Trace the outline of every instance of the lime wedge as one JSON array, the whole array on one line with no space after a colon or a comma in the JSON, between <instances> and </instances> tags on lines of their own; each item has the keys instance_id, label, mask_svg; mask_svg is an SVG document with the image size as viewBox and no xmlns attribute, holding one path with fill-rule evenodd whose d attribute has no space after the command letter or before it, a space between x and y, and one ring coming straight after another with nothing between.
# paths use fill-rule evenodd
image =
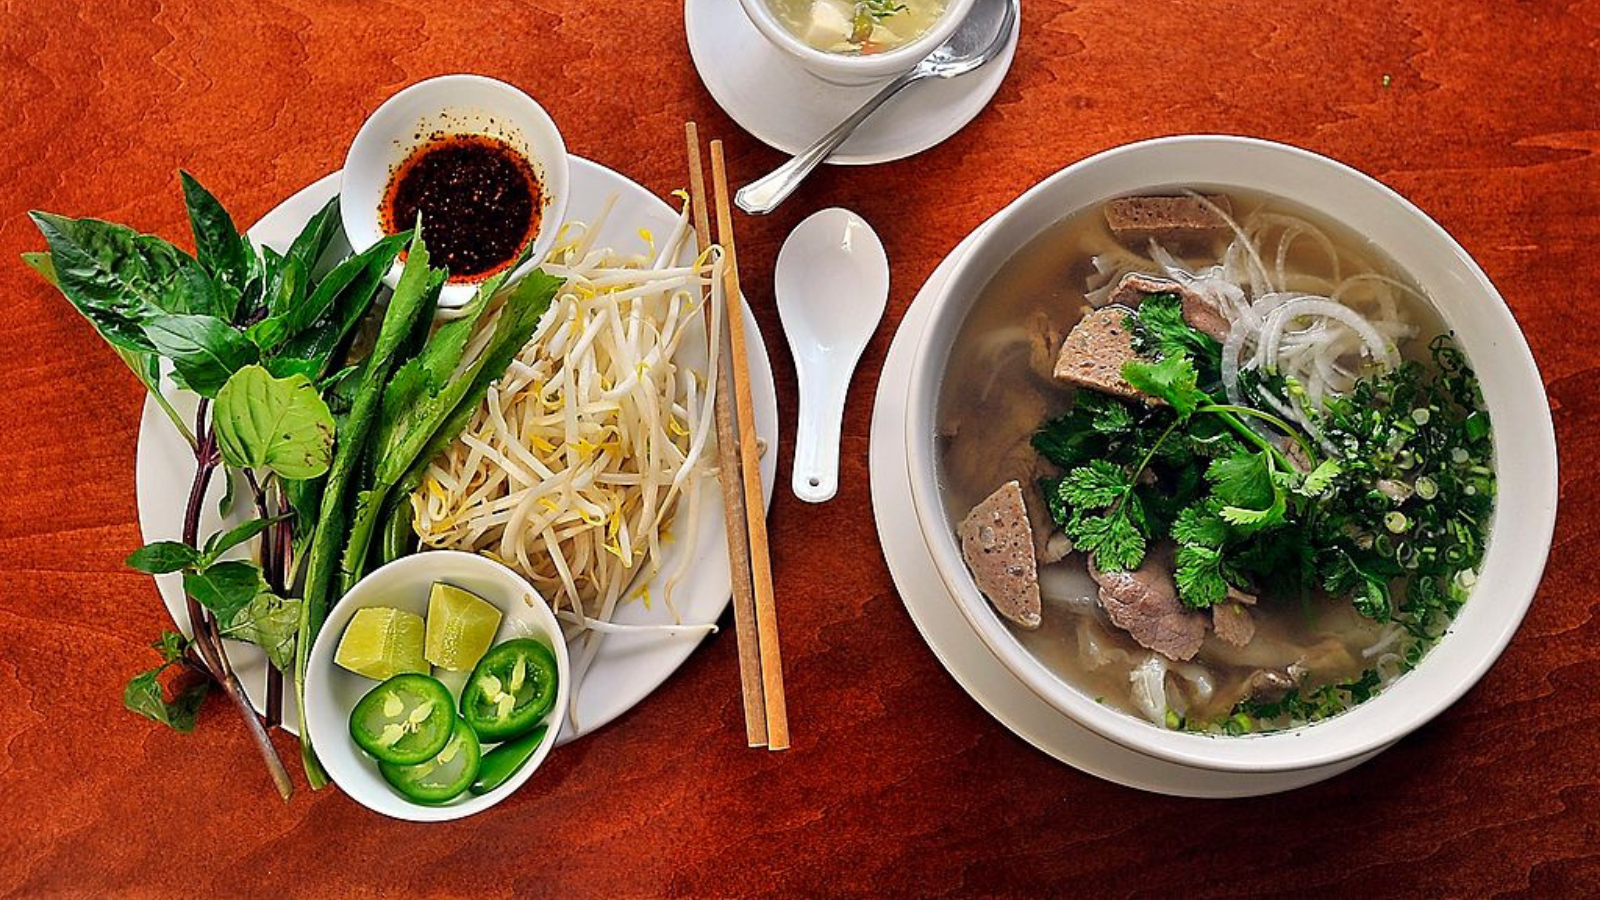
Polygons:
<instances>
[{"instance_id":1,"label":"lime wedge","mask_svg":"<svg viewBox=\"0 0 1600 900\"><path fill-rule=\"evenodd\" d=\"M402 673L428 674L430 670L423 653L425 626L422 617L410 612L384 607L370 607L357 610L342 636L335 655L335 663L357 674L380 681Z\"/></svg>"},{"instance_id":2,"label":"lime wedge","mask_svg":"<svg viewBox=\"0 0 1600 900\"><path fill-rule=\"evenodd\" d=\"M440 582L432 586L427 619L425 656L428 661L441 668L452 671L470 671L489 648L499 627L501 612L494 606L468 591Z\"/></svg>"}]
</instances>

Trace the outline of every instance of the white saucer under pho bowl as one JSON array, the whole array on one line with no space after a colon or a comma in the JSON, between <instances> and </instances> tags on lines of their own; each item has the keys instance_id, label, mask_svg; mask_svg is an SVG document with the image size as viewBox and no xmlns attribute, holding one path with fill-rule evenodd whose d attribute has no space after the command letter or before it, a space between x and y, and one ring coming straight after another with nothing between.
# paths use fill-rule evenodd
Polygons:
<instances>
[{"instance_id":1,"label":"white saucer under pho bowl","mask_svg":"<svg viewBox=\"0 0 1600 900\"><path fill-rule=\"evenodd\" d=\"M1315 783L1349 770L1379 752L1327 766L1291 772L1255 773L1222 772L1185 766L1132 751L1084 727L1045 702L990 652L958 607L956 599L938 577L929 548L916 526L906 449L912 437L907 432L906 402L910 391L911 364L935 299L952 271L985 226L980 226L942 261L919 292L899 326L882 370L874 405L869 448L871 497L879 538L896 587L916 628L956 683L1001 724L1039 750L1087 774L1135 789L1176 796L1211 798L1234 798L1278 793Z\"/></svg>"},{"instance_id":2,"label":"white saucer under pho bowl","mask_svg":"<svg viewBox=\"0 0 1600 900\"><path fill-rule=\"evenodd\" d=\"M843 86L817 78L766 39L746 15L738 0L685 0L685 24L690 53L699 75L715 101L740 127L773 148L794 155L836 126L875 94L883 85ZM958 132L989 104L1012 64L1022 26L1020 19L1002 55L972 73L952 79L928 79L909 87L877 111L827 160L832 164L871 165L905 158L936 146Z\"/></svg>"},{"instance_id":3,"label":"white saucer under pho bowl","mask_svg":"<svg viewBox=\"0 0 1600 900\"><path fill-rule=\"evenodd\" d=\"M1404 198L1358 171L1308 151L1260 140L1220 136L1185 136L1142 142L1098 154L1046 179L996 215L975 239L930 302L928 318L911 363L910 392L905 402L912 507L935 571L985 648L1040 699L1075 722L1134 752L1184 766L1233 773L1299 772L1368 756L1427 723L1470 689L1498 657L1515 632L1535 594L1550 547L1557 500L1556 454L1553 427L1541 379L1525 339L1501 296L1466 252L1439 226ZM939 493L934 409L954 337L982 289L1018 248L1066 216L1130 194L1170 191L1182 187L1265 192L1317 211L1370 240L1424 288L1478 374L1499 464L1497 506L1474 592L1436 646L1409 672L1365 703L1322 722L1276 732L1229 738L1167 730L1108 707L1056 675L1026 650L983 598L963 562Z\"/></svg>"},{"instance_id":4,"label":"white saucer under pho bowl","mask_svg":"<svg viewBox=\"0 0 1600 900\"><path fill-rule=\"evenodd\" d=\"M699 644L698 632L658 630L604 636L596 656L575 685L575 705L556 740L558 745L608 724L648 696L682 664ZM646 585L635 585L629 596L661 597L666 595L662 582L692 555L672 596L682 625L715 622L731 600L731 576L725 540L720 492L714 478L701 479L700 514L693 541L685 535L667 545L661 573ZM154 402L146 400L137 448L136 485L141 531L145 541L176 540L181 536L183 506L195 470L192 452ZM657 235L670 235L678 217L673 208L631 179L592 161L571 156L567 221L591 221L613 197L617 204L596 242L621 249L642 248L641 227ZM301 190L264 216L248 232L254 242L283 252L309 219L339 192L340 173L335 172ZM777 406L771 363L755 319L746 304L744 318L749 340L749 365L757 431L770 449L779 446ZM253 645L225 640L227 652L253 705L264 708L267 667L264 655ZM236 485L239 501L228 516L219 515L223 479L215 478L202 510L201 535L240 524L252 515L245 485ZM635 600L620 605L613 620L621 624L675 625L666 603ZM173 619L187 633L188 623L179 575L155 576L158 588ZM767 452L759 465L769 508L776 474L776 452ZM168 397L182 416L193 417L198 397L169 386ZM283 727L298 734L299 717L292 690L284 691ZM341 231L329 252L346 253L350 249ZM576 657L581 636L569 644Z\"/></svg>"}]
</instances>

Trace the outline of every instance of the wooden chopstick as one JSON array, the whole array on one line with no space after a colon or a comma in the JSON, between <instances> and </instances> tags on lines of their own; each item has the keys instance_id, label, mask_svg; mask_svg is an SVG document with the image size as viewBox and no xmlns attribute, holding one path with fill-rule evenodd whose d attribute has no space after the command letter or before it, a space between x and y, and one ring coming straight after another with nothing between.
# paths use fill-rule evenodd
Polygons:
<instances>
[{"instance_id":1,"label":"wooden chopstick","mask_svg":"<svg viewBox=\"0 0 1600 900\"><path fill-rule=\"evenodd\" d=\"M740 468L733 382L730 365L720 366L715 404L717 439L733 594L734 613L745 723L749 747L759 747L767 745L767 728L755 615L755 601L742 481L733 476ZM686 124L687 153L690 172L691 209L699 254L704 254L711 244L711 228L697 125L691 121ZM725 344L724 323L713 318L710 303L705 304L708 340Z\"/></svg>"},{"instance_id":2,"label":"wooden chopstick","mask_svg":"<svg viewBox=\"0 0 1600 900\"><path fill-rule=\"evenodd\" d=\"M739 448L755 603L755 610L769 751L785 750L790 746L766 523L766 511L759 471L758 438L754 423L740 287L725 162L722 141L714 140L710 144L714 196L717 209L717 237L726 258L727 321L739 438Z\"/></svg>"}]
</instances>

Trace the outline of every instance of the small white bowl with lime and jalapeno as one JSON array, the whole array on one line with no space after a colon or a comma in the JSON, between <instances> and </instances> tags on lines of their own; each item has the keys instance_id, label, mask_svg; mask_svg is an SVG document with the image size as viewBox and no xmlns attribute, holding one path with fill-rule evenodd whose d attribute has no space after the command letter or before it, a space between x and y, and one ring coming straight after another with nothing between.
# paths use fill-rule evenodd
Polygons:
<instances>
[{"instance_id":1,"label":"small white bowl with lime and jalapeno","mask_svg":"<svg viewBox=\"0 0 1600 900\"><path fill-rule=\"evenodd\" d=\"M498 803L528 780L549 753L569 705L570 663L557 621L538 593L522 577L486 557L451 551L431 551L402 558L369 574L334 606L319 633L308 661L305 720L312 744L331 779L357 802L386 815L411 821L443 821L471 815ZM340 648L348 632L352 644ZM474 596L493 610L474 604Z\"/></svg>"}]
</instances>

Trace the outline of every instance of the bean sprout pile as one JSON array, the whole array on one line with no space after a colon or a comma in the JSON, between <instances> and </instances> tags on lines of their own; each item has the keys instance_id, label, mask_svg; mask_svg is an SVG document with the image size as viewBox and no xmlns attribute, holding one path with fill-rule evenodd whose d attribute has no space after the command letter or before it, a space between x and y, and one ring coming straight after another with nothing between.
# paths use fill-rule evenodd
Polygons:
<instances>
[{"instance_id":1,"label":"bean sprout pile","mask_svg":"<svg viewBox=\"0 0 1600 900\"><path fill-rule=\"evenodd\" d=\"M574 655L575 681L588 668L605 634L642 628L703 635L711 625L624 626L611 622L619 607L633 597L648 603L647 583L661 570L664 546L675 536L692 543L700 510L698 480L715 461L714 397L718 348L705 345L705 306L717 322L723 305L722 257L715 247L688 265L678 264L683 247L692 240L686 207L663 246L641 229L647 251L630 256L595 244L613 205L609 203L595 222L567 224L543 269L566 281L538 329L455 443L434 462L413 498L414 526L426 546L476 552L499 560L526 576L558 614L569 641L582 635L585 643ZM694 553L687 545L660 598L678 621L671 595ZM687 515L674 521L680 505Z\"/></svg>"}]
</instances>

